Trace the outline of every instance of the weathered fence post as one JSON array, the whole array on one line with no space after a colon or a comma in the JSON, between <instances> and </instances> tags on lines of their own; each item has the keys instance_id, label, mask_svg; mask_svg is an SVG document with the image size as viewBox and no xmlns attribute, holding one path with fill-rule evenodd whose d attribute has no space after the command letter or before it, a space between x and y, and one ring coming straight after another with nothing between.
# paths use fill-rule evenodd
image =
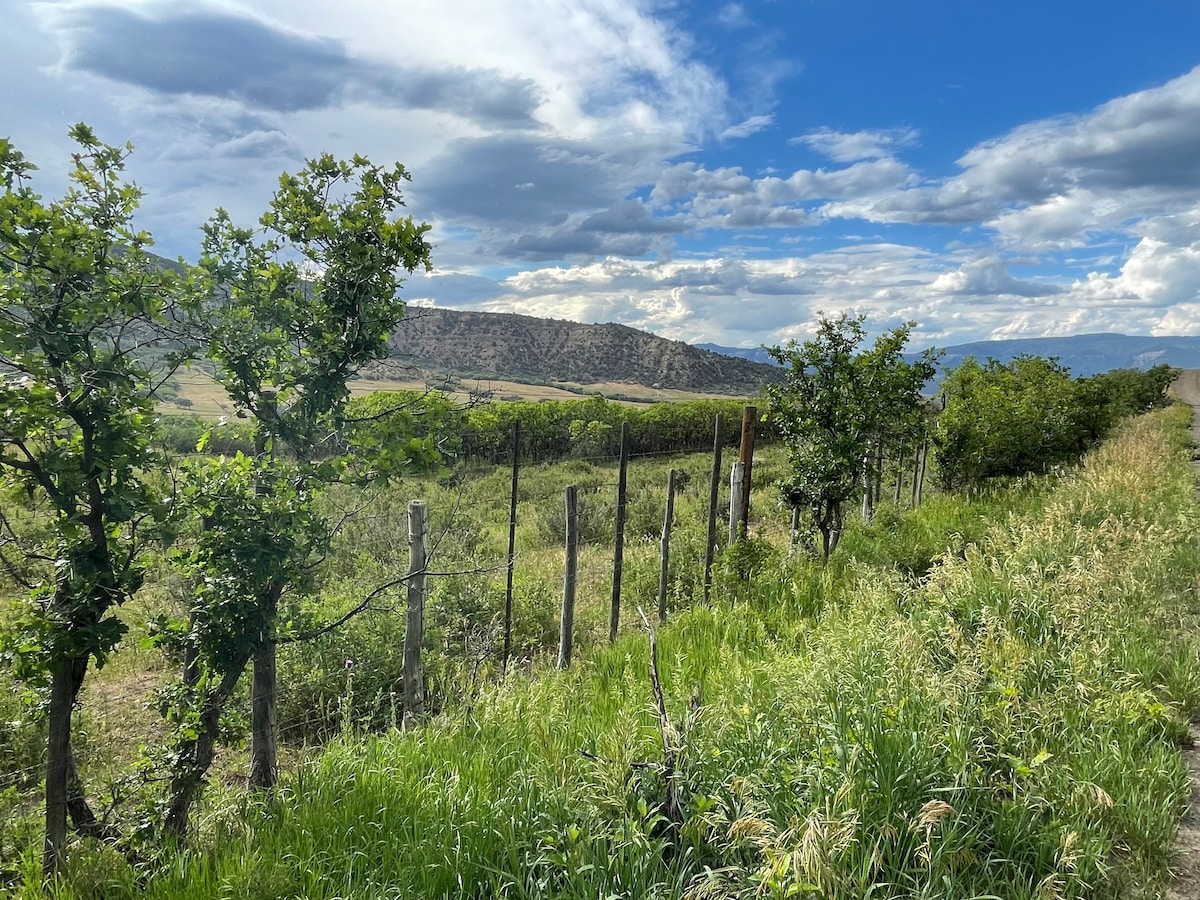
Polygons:
<instances>
[{"instance_id":1,"label":"weathered fence post","mask_svg":"<svg viewBox=\"0 0 1200 900\"><path fill-rule=\"evenodd\" d=\"M560 623L560 645L557 665L559 669L566 669L571 663L573 644L573 625L577 576L578 553L578 525L577 486L571 485L566 488L565 498L566 544L566 560L563 599Z\"/></svg>"},{"instance_id":2,"label":"weathered fence post","mask_svg":"<svg viewBox=\"0 0 1200 900\"><path fill-rule=\"evenodd\" d=\"M799 506L791 506L790 552L794 554L797 548L799 540L799 527L800 511Z\"/></svg>"},{"instance_id":3,"label":"weathered fence post","mask_svg":"<svg viewBox=\"0 0 1200 900\"><path fill-rule=\"evenodd\" d=\"M512 647L512 620L514 577L515 547L519 468L521 449L521 423L518 419L514 424L513 450L510 505L506 588L504 618L504 628L502 662L502 672L506 673Z\"/></svg>"},{"instance_id":4,"label":"weathered fence post","mask_svg":"<svg viewBox=\"0 0 1200 900\"><path fill-rule=\"evenodd\" d=\"M627 497L627 475L630 435L630 424L626 421L622 423L620 446L617 507L616 514L612 595L610 614L610 643L616 640L619 624L623 565L624 538Z\"/></svg>"},{"instance_id":5,"label":"weathered fence post","mask_svg":"<svg viewBox=\"0 0 1200 900\"><path fill-rule=\"evenodd\" d=\"M755 439L755 423L757 415L757 409L753 406L744 407L739 454L739 462L743 464L741 501L739 511L739 520L745 532L749 534L749 525L753 456Z\"/></svg>"},{"instance_id":6,"label":"weathered fence post","mask_svg":"<svg viewBox=\"0 0 1200 900\"><path fill-rule=\"evenodd\" d=\"M704 577L704 603L709 603L711 599L712 575L716 538L717 505L721 471L723 424L722 416L718 413L715 417L714 427L713 463L710 481Z\"/></svg>"},{"instance_id":7,"label":"weathered fence post","mask_svg":"<svg viewBox=\"0 0 1200 900\"><path fill-rule=\"evenodd\" d=\"M403 655L403 699L405 723L418 720L423 716L423 677L421 654L424 632L425 588L425 570L427 562L426 528L426 504L422 501L413 500L408 505L408 523L410 554L409 578L407 585L407 611Z\"/></svg>"},{"instance_id":8,"label":"weathered fence post","mask_svg":"<svg viewBox=\"0 0 1200 900\"><path fill-rule=\"evenodd\" d=\"M669 571L670 542L674 513L674 505L677 471L673 467L669 472L666 504L660 551L660 571L658 597L658 615L660 623L666 621L666 606Z\"/></svg>"},{"instance_id":9,"label":"weathered fence post","mask_svg":"<svg viewBox=\"0 0 1200 900\"><path fill-rule=\"evenodd\" d=\"M730 511L729 534L729 544L731 545L738 539L741 510L743 505L744 475L745 467L744 462L734 462L731 467L730 486Z\"/></svg>"}]
</instances>

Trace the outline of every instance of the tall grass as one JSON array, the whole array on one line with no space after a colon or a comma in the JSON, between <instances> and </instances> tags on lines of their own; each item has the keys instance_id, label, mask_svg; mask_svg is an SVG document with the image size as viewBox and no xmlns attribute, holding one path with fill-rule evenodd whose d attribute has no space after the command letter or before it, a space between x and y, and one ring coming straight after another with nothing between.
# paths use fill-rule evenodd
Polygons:
<instances>
[{"instance_id":1,"label":"tall grass","mask_svg":"<svg viewBox=\"0 0 1200 900\"><path fill-rule=\"evenodd\" d=\"M659 635L661 672L683 786L684 822L677 828L665 818L661 736L650 695L646 639L630 630L613 646L596 646L569 672L516 673L421 728L366 737L348 729L265 802L240 799L212 807L197 844L138 872L114 856L78 854L55 897L560 897L1089 898L1156 896L1167 875L1171 843L1189 788L1178 750L1200 701L1197 511L1192 470L1182 444L1184 414L1174 410L1137 420L1068 476L1024 488L973 513L944 500L886 530L912 533L924 548L904 564L905 546L864 533L848 537L843 561L827 568L776 553L749 590L728 570L713 606L681 609ZM33 885L38 861L32 849L24 862Z\"/></svg>"}]
</instances>

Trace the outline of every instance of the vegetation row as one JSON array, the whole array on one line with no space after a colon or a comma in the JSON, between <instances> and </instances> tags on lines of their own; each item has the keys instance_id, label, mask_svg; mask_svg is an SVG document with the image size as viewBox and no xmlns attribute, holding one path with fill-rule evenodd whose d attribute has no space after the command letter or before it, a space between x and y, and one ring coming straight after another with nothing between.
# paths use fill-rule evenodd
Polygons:
<instances>
[{"instance_id":1,"label":"vegetation row","mask_svg":"<svg viewBox=\"0 0 1200 900\"><path fill-rule=\"evenodd\" d=\"M458 460L502 457L520 416L530 417L529 458L578 457L552 477L590 484L593 549L607 553L606 474L587 458L610 456L623 425L637 424L644 455L708 444L720 403L633 413L607 401L458 410L434 396L377 396L351 404L347 381L387 352L386 336L403 314L397 273L429 265L428 227L397 216L406 170L324 156L285 176L256 228L239 227L220 209L205 226L199 266L164 267L144 251L151 239L131 224L141 192L121 179L127 154L77 125L72 188L49 203L31 189L32 164L0 141L0 286L0 409L0 552L7 596L1 638L10 726L2 733L5 803L18 814L40 790L42 846L30 840L26 818L5 816L0 851L15 888L74 893L172 889L161 869L205 884L204 865L228 866L233 840L253 844L253 834L198 818L230 747L248 738L250 798L283 797L279 742L406 723L414 732L393 747L433 747L444 730L456 747L515 698L566 685L594 707L578 713L601 727L629 696L621 733L641 735L630 632L574 675L496 682L492 550L508 520L487 511L509 500L502 490L470 500L464 480L422 482L455 501L438 507L446 568L432 573L430 640L445 646L427 675L442 718L421 727L387 689L396 647L379 636L407 627L388 606L405 583L402 479ZM976 886L1036 876L1043 894L1075 871L1044 844L1028 818L1032 805L1009 783L1013 818L981 792L994 776L991 743L960 773L958 749L929 762L942 798L925 799L909 832L928 840L854 858L855 876L816 862L813 847L864 822L900 833L898 821L869 812L895 785L885 780L822 792L891 739L903 717L871 719L880 702L930 703L931 719L959 722L920 670L923 614L944 634L931 584L974 553L1005 572L983 531L978 545L936 526L913 549L894 542L923 521L884 503L883 485L934 466L946 486L984 492L987 479L1071 462L1125 414L1162 403L1169 370L1077 383L1050 361L967 366L948 381L944 411L934 424L920 391L934 372L934 355L904 359L911 322L866 343L865 322L845 316L820 321L815 339L775 350L786 380L768 392L770 427L783 449L757 471L757 488L791 507L793 527L770 528L762 514L723 548L717 596L737 627L697 604L706 527L695 490L674 571L667 574L680 624L663 633L664 671L648 668L661 758L587 741L564 719L574 754L544 757L558 781L526 773L541 766L532 735L558 733L530 719L510 773L531 804L508 832L481 816L480 827L518 856L457 858L471 827L452 816L443 825L460 840L453 853L421 838L404 844L451 858L461 892L539 895L783 890L783 895L911 887L935 825L967 808L986 825L938 875ZM792 666L801 691L782 714L780 770L762 786L804 798L801 806L759 809L697 760L721 760L725 745L690 744L712 695L717 733L741 733L720 705L726 693L757 717L788 694L778 675ZM981 633L1005 646L1007 628L1077 676L1076 694L1119 674L1126 661L1097 651L1090 610L1069 599L992 632L954 617L966 642ZM156 394L188 360L203 358L250 431L207 429L184 457L164 453ZM527 573L523 670L537 672L546 647L548 557L560 537L549 491L527 496L522 567ZM1108 870L1154 874L1158 842L1144 848L1113 832L1080 869L1080 885L1104 884ZM577 836L593 828L596 851L627 866L611 881L591 858L544 865L540 809ZM1175 589L1126 553L1119 509L1100 519L1087 573L1125 564L1138 584ZM886 635L870 655L891 667L877 670L855 655L843 672L838 638L823 639L824 624L855 608ZM93 742L89 706L138 719L120 673L152 688L157 717ZM1191 702L1173 669L1141 687L1165 739ZM1163 548L1139 547L1149 561L1175 553L1178 510L1145 496L1161 520L1137 520L1138 533L1165 535ZM1020 646L993 659L991 642L975 654L1027 693ZM273 801L242 824L287 830L303 807ZM625 802L579 780L581 760L611 764L609 788L623 781ZM1123 754L1158 745L1140 720L1107 735ZM294 873L279 856L285 894L321 868L324 836ZM633 497L632 536L646 535L659 510L657 491ZM1167 647L1149 598L1121 598L1146 621L1143 647ZM781 555L802 520L822 538L819 552ZM1044 738L1042 750L1012 757L1032 775L1060 751ZM409 891L400 868L391 882L347 882L349 892ZM690 621L711 631L709 650L680 651ZM411 891L448 896L429 860ZM700 690L688 715L680 718L679 670ZM1096 676L1071 654L1084 638L1103 666ZM804 813L802 848L774 858L767 838L787 847ZM950 609L970 595L970 578L943 593ZM635 552L629 561L633 588L651 569ZM723 672L771 690L738 694ZM968 702L962 723L995 738ZM206 454L213 441L248 439L250 446ZM863 698L853 715L833 702L843 691ZM984 521L986 501L949 520ZM105 769L107 757L132 767L120 778ZM1146 431L1141 452L1167 456ZM875 597L879 620L853 597ZM862 526L846 512L863 499Z\"/></svg>"}]
</instances>

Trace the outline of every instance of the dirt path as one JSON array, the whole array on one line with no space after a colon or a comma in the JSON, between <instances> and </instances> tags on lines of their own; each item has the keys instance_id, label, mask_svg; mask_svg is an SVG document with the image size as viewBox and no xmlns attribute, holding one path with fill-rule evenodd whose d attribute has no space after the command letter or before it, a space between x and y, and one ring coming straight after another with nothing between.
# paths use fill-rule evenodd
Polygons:
<instances>
[{"instance_id":1,"label":"dirt path","mask_svg":"<svg viewBox=\"0 0 1200 900\"><path fill-rule=\"evenodd\" d=\"M1176 874L1167 893L1168 900L1200 900L1200 731L1194 723L1191 730L1192 746L1183 751L1183 758L1191 774L1192 782L1192 793L1188 810L1181 823L1176 842L1178 860L1175 869ZM1193 408L1193 418L1191 433L1194 441L1200 448L1200 370L1184 370L1172 389L1174 395ZM1200 458L1195 464L1200 468Z\"/></svg>"}]
</instances>

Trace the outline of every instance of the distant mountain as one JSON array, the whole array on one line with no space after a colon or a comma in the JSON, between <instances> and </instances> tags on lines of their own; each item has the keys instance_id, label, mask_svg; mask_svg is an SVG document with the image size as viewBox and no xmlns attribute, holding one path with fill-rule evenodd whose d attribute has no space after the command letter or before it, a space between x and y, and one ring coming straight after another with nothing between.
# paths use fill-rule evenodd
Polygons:
<instances>
[{"instance_id":1,"label":"distant mountain","mask_svg":"<svg viewBox=\"0 0 1200 900\"><path fill-rule=\"evenodd\" d=\"M591 383L618 382L693 392L742 396L756 396L766 383L779 380L779 369L717 353L618 324L591 325L511 314L411 307L390 342L393 359L468 377L519 381Z\"/></svg>"},{"instance_id":2,"label":"distant mountain","mask_svg":"<svg viewBox=\"0 0 1200 900\"><path fill-rule=\"evenodd\" d=\"M1072 336L983 341L945 347L939 362L944 369L952 369L970 355L981 361L991 358L1007 363L1021 354L1056 358L1077 377L1085 377L1114 369L1127 368L1146 369L1161 363L1184 369L1200 368L1200 337L1170 337L1130 336L1111 333ZM708 350L762 363L769 363L769 357L760 348L731 348L707 343L695 345Z\"/></svg>"},{"instance_id":3,"label":"distant mountain","mask_svg":"<svg viewBox=\"0 0 1200 900\"><path fill-rule=\"evenodd\" d=\"M694 345L701 349L747 360L766 365L778 366L761 347L749 348L742 348L728 347L712 343L699 343Z\"/></svg>"},{"instance_id":4,"label":"distant mountain","mask_svg":"<svg viewBox=\"0 0 1200 900\"><path fill-rule=\"evenodd\" d=\"M990 357L1005 363L1022 354L1056 358L1077 377L1085 377L1114 369L1125 368L1146 369L1158 364L1165 364L1184 369L1200 368L1200 337L1178 336L1164 337L1134 336L1112 333L1103 333L1054 338L1036 338L975 342L947 348L939 363L945 368L953 368L969 355L982 361Z\"/></svg>"}]
</instances>

